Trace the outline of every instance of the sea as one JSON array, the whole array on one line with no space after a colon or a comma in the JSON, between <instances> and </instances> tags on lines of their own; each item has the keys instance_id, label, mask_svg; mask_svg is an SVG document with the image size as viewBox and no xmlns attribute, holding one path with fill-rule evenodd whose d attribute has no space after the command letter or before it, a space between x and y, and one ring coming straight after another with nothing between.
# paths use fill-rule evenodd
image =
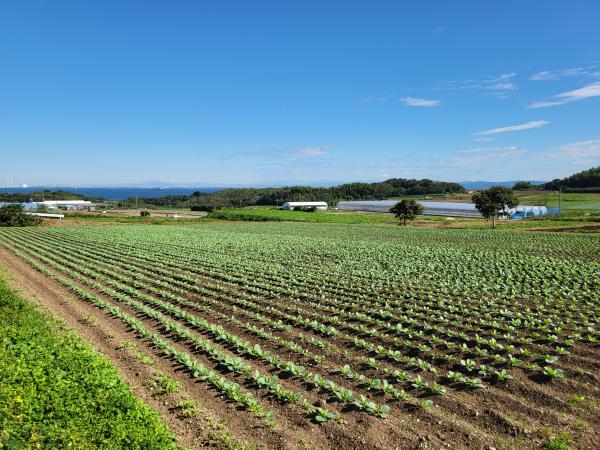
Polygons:
<instances>
[{"instance_id":1,"label":"sea","mask_svg":"<svg viewBox=\"0 0 600 450\"><path fill-rule=\"evenodd\" d=\"M26 188L20 187L0 187L0 192L15 193L27 193L45 190L54 191L61 190L76 193L90 197L97 198L102 198L108 200L121 200L137 196L138 198L161 197L169 195L188 195L196 191L203 192L214 192L224 188L212 187L165 187L155 188L133 187L83 187L61 186L31 186Z\"/></svg>"}]
</instances>

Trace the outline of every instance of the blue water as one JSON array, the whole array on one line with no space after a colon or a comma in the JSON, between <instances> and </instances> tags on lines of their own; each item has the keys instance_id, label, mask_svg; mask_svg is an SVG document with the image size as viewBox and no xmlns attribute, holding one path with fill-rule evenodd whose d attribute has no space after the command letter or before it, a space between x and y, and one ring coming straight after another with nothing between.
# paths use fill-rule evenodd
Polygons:
<instances>
[{"instance_id":1,"label":"blue water","mask_svg":"<svg viewBox=\"0 0 600 450\"><path fill-rule=\"evenodd\" d=\"M147 197L160 197L170 195L188 195L196 191L205 192L214 192L223 188L209 188L205 187L197 188L162 188L158 189L150 188L122 187L83 187L79 188L54 186L50 187L33 187L23 188L0 188L0 192L17 193L26 193L47 190L53 191L62 190L80 194L91 197L100 197L109 200L122 200L127 198L136 196L140 198Z\"/></svg>"}]
</instances>

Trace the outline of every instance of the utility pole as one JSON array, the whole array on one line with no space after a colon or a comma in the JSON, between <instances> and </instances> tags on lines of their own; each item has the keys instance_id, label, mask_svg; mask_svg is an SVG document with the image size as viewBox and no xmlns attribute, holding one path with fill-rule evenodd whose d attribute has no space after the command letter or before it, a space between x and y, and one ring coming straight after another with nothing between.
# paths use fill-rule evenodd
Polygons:
<instances>
[{"instance_id":1,"label":"utility pole","mask_svg":"<svg viewBox=\"0 0 600 450\"><path fill-rule=\"evenodd\" d=\"M561 212L561 194L562 188L560 185L559 190L559 215Z\"/></svg>"}]
</instances>

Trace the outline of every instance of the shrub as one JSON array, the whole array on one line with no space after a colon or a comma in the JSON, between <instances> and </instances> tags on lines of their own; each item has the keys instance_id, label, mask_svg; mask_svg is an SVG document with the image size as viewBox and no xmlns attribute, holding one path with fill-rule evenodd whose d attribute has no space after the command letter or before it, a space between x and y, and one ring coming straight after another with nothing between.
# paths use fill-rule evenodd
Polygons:
<instances>
[{"instance_id":1,"label":"shrub","mask_svg":"<svg viewBox=\"0 0 600 450\"><path fill-rule=\"evenodd\" d=\"M23 208L20 204L10 204L0 207L0 226L9 227L13 227L34 226L38 225L43 221L39 217L26 214Z\"/></svg>"}]
</instances>

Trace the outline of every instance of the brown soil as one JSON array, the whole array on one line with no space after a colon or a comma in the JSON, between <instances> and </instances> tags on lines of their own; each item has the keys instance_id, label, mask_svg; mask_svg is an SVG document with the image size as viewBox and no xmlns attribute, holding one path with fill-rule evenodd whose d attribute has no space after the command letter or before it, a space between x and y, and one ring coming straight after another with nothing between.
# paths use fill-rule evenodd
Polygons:
<instances>
[{"instance_id":1,"label":"brown soil","mask_svg":"<svg viewBox=\"0 0 600 450\"><path fill-rule=\"evenodd\" d=\"M571 355L582 375L570 381L548 385L536 383L522 374L506 387L492 387L476 394L449 388L449 394L435 402L439 405L426 413L398 404L393 404L393 413L387 421L381 421L365 414L349 413L345 424L329 423L320 426L310 422L299 412L289 407L275 404L267 405L276 412L277 425L272 429L249 413L233 409L204 384L194 381L157 351L133 334L120 320L112 318L68 292L65 288L36 271L18 257L0 247L0 260L12 276L11 285L21 290L22 294L65 322L78 334L111 359L135 393L158 411L184 447L204 448L222 432L215 424L223 419L227 429L240 441L249 441L268 448L398 448L537 448L551 435L566 430L574 436L577 448L598 448L600 444L600 425L597 419L600 408L597 385L598 351L577 345ZM147 382L156 379L156 369L182 382L182 389L173 395L159 395ZM176 405L182 399L192 399L200 406L200 412L195 418L184 417ZM586 393L586 403L579 406L569 406L565 403L574 393ZM139 359L140 353L153 358L155 366L144 365ZM133 352L123 348L123 342L135 341L139 349ZM150 328L158 329L152 322L138 316ZM177 346L186 351L191 350L180 341ZM235 329L240 336L245 332Z\"/></svg>"},{"instance_id":2,"label":"brown soil","mask_svg":"<svg viewBox=\"0 0 600 450\"><path fill-rule=\"evenodd\" d=\"M156 350L134 336L126 325L95 307L80 300L55 281L34 270L26 263L0 246L0 260L8 275L7 280L10 287L16 290L25 298L40 306L45 311L62 321L79 336L90 343L100 353L110 359L134 393L158 412L176 437L179 444L189 449L204 448L212 445L220 447L219 440L225 431L231 431L239 441L265 441L277 447L281 447L282 440L280 435L263 424L254 423L252 428L248 428L248 417L240 417L235 409L216 399L215 393L181 373ZM182 389L172 395L161 395L152 383L157 380L157 371L162 372L182 383ZM197 406L196 417L187 417L176 405L182 400L193 400ZM133 351L124 348L123 343L136 343L137 350ZM154 360L153 365L143 364L141 354Z\"/></svg>"}]
</instances>

